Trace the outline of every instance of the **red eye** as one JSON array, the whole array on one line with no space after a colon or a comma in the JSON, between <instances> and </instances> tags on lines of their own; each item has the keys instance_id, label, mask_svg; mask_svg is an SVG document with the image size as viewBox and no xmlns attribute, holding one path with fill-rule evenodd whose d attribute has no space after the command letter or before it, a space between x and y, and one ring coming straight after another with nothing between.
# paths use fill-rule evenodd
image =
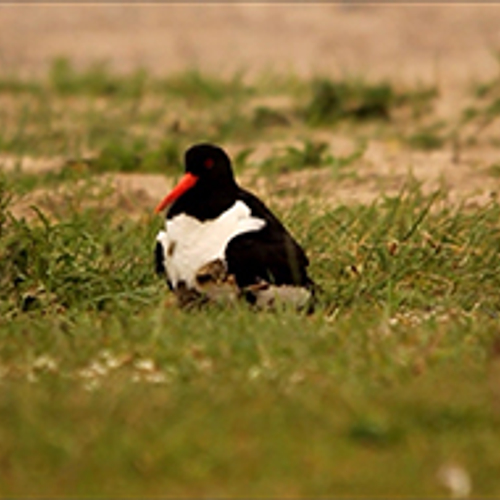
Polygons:
<instances>
[{"instance_id":1,"label":"red eye","mask_svg":"<svg viewBox=\"0 0 500 500\"><path fill-rule=\"evenodd\" d=\"M214 163L214 160L211 158L207 158L204 163L205 167L209 169L213 167Z\"/></svg>"}]
</instances>

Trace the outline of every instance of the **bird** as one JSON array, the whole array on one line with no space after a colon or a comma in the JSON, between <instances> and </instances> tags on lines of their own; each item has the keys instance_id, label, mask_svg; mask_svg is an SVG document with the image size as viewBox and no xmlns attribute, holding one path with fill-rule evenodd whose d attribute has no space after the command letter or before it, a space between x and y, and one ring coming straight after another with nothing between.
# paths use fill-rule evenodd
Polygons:
<instances>
[{"instance_id":1,"label":"bird","mask_svg":"<svg viewBox=\"0 0 500 500\"><path fill-rule=\"evenodd\" d=\"M156 273L165 278L169 288L174 291L181 307L195 302L234 301L242 297L248 302L260 308L275 307L277 303L286 302L292 303L297 309L310 308L315 286L307 271L309 261L304 250L267 206L255 195L239 186L235 179L230 158L222 148L210 143L200 143L192 146L185 152L184 159L185 172L176 185L157 205L155 212L160 214L166 209L165 228L159 231L154 252Z\"/></svg>"}]
</instances>

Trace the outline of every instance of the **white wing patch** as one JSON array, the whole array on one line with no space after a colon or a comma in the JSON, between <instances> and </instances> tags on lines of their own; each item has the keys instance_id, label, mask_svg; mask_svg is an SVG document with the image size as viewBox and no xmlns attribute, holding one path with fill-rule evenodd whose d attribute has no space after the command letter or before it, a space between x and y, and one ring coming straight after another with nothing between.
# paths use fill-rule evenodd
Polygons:
<instances>
[{"instance_id":1,"label":"white wing patch","mask_svg":"<svg viewBox=\"0 0 500 500\"><path fill-rule=\"evenodd\" d=\"M206 264L216 259L224 260L225 249L230 240L236 236L248 232L257 231L264 227L266 223L263 219L251 216L251 212L248 206L242 201L236 201L234 205L222 214L217 219L201 222L193 217L184 214L180 214L171 219L166 221L166 231L160 231L157 236L157 240L162 246L164 250L164 261L168 278L175 289L180 281L184 281L189 288L194 287L194 279L197 271Z\"/></svg>"}]
</instances>

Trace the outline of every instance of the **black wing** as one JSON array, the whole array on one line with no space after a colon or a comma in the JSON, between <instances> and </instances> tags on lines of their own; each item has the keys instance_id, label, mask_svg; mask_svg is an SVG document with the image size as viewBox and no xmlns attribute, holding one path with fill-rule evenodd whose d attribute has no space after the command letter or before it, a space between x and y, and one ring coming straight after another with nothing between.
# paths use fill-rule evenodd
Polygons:
<instances>
[{"instance_id":1,"label":"black wing","mask_svg":"<svg viewBox=\"0 0 500 500\"><path fill-rule=\"evenodd\" d=\"M164 259L165 251L163 246L158 240L156 243L154 254L155 271L158 276L165 278L170 289L172 290L172 286L170 281L168 279L164 263Z\"/></svg>"},{"instance_id":2,"label":"black wing","mask_svg":"<svg viewBox=\"0 0 500 500\"><path fill-rule=\"evenodd\" d=\"M242 287L257 283L262 280L279 285L288 284L293 285L308 286L312 285L306 269L309 263L303 250L272 212L257 198L247 191L240 189L237 197L250 208L252 215L265 220L266 224L261 230L242 234L237 236L230 241L226 249L226 258L229 274L234 274L238 285Z\"/></svg>"}]
</instances>

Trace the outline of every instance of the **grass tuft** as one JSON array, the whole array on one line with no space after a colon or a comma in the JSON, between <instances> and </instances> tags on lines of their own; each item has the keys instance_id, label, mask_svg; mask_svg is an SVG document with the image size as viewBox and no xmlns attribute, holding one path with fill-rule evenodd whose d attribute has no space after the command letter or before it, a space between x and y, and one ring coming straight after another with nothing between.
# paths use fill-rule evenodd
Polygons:
<instances>
[{"instance_id":1,"label":"grass tuft","mask_svg":"<svg viewBox=\"0 0 500 500\"><path fill-rule=\"evenodd\" d=\"M286 147L266 160L261 164L261 168L264 172L271 173L284 173L306 169L310 169L326 167L330 167L337 177L341 176L344 169L362 157L367 146L361 142L356 149L349 155L342 157L333 156L329 151L329 146L326 142L309 140L305 139L301 147L291 146Z\"/></svg>"},{"instance_id":2,"label":"grass tuft","mask_svg":"<svg viewBox=\"0 0 500 500\"><path fill-rule=\"evenodd\" d=\"M301 113L310 125L334 124L342 120L350 120L355 122L378 121L389 121L393 119L395 112L402 108L407 108L411 110L413 119L418 119L431 108L432 101L438 96L436 88L429 88L398 91L390 84L385 82L372 84L357 80L334 81L326 79L320 79L312 82L311 87L311 96L308 104L302 109Z\"/></svg>"},{"instance_id":3,"label":"grass tuft","mask_svg":"<svg viewBox=\"0 0 500 500\"><path fill-rule=\"evenodd\" d=\"M156 84L156 88L172 95L185 99L191 103L210 102L219 101L227 99L233 99L244 96L248 96L252 93L252 89L243 83L242 76L237 74L231 79L227 81L203 74L198 71L193 70L171 76L163 81Z\"/></svg>"},{"instance_id":4,"label":"grass tuft","mask_svg":"<svg viewBox=\"0 0 500 500\"><path fill-rule=\"evenodd\" d=\"M75 210L69 218L60 222L52 222L34 206L38 221L29 224L23 219L19 220L3 215L4 220L8 217L8 231L3 232L1 241L2 255L1 271L2 281L2 309L6 314L36 309L41 311L73 308L102 309L122 300L141 303L148 294L149 287L155 282L151 268L151 247L141 245L138 230L143 232L144 241L154 241L151 224L140 226L113 222L111 210L85 210L80 213ZM108 231L96 231L97 227L108 228ZM134 242L129 238L134 233Z\"/></svg>"},{"instance_id":5,"label":"grass tuft","mask_svg":"<svg viewBox=\"0 0 500 500\"><path fill-rule=\"evenodd\" d=\"M428 151L440 149L446 144L446 138L442 131L442 124L439 123L434 125L423 128L410 135L407 139L409 145L414 148Z\"/></svg>"},{"instance_id":6,"label":"grass tuft","mask_svg":"<svg viewBox=\"0 0 500 500\"><path fill-rule=\"evenodd\" d=\"M355 84L344 82L335 82L328 80L318 80L313 82L311 100L304 110L304 114L307 121L312 124L334 123L342 119L348 118L360 121L374 119L389 119L393 95L392 88L386 84L375 85Z\"/></svg>"},{"instance_id":7,"label":"grass tuft","mask_svg":"<svg viewBox=\"0 0 500 500\"><path fill-rule=\"evenodd\" d=\"M68 59L64 58L58 58L53 61L49 74L49 82L50 86L56 92L67 96L71 95L86 94L94 96L115 96L131 98L136 98L143 93L147 77L145 71L139 70L130 75L118 77L110 71L107 64L103 62L94 64L84 71L77 71Z\"/></svg>"}]
</instances>

